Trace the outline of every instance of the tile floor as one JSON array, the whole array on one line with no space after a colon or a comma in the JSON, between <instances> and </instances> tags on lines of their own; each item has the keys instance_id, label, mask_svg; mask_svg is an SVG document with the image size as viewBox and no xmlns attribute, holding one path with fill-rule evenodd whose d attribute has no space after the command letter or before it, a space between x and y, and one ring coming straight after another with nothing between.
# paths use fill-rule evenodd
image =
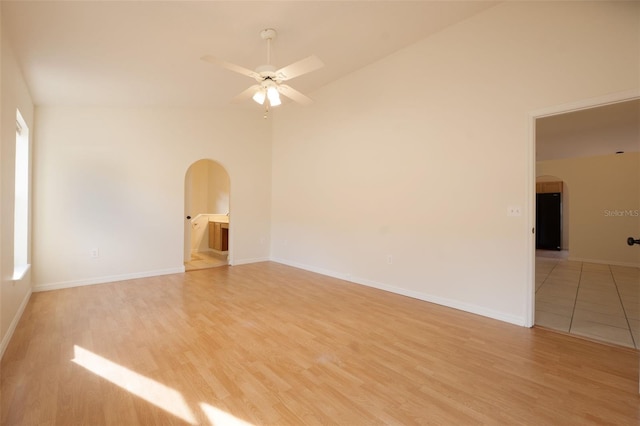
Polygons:
<instances>
[{"instance_id":1,"label":"tile floor","mask_svg":"<svg viewBox=\"0 0 640 426\"><path fill-rule=\"evenodd\" d=\"M640 349L640 268L628 267L572 261L553 253L538 252L536 256L536 273L535 324L549 328L619 345Z\"/></svg>"},{"instance_id":2,"label":"tile floor","mask_svg":"<svg viewBox=\"0 0 640 426\"><path fill-rule=\"evenodd\" d=\"M221 254L211 251L213 252L204 252L192 253L190 261L184 263L185 267L185 271L189 271L209 268L223 266L228 264L228 253Z\"/></svg>"}]
</instances>

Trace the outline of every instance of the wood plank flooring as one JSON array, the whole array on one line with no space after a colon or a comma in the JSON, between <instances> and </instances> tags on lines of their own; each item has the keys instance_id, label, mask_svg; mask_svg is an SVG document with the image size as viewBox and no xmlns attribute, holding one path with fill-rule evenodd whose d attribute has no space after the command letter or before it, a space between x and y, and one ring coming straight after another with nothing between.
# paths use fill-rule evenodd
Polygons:
<instances>
[{"instance_id":1,"label":"wood plank flooring","mask_svg":"<svg viewBox=\"0 0 640 426\"><path fill-rule=\"evenodd\" d=\"M472 424L537 425L640 424L637 350L605 345L544 330L524 328L273 263L267 262L33 294L1 363L1 425L129 425L146 424L285 425L318 424L363 425Z\"/></svg>"}]
</instances>

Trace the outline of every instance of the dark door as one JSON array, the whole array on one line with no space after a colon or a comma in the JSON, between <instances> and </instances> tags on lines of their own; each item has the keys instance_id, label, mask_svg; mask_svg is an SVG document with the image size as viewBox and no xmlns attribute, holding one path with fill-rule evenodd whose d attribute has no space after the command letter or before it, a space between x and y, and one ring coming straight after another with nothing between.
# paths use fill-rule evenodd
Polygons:
<instances>
[{"instance_id":1,"label":"dark door","mask_svg":"<svg viewBox=\"0 0 640 426\"><path fill-rule=\"evenodd\" d=\"M562 202L561 198L561 193L538 193L536 199L536 249L561 250Z\"/></svg>"}]
</instances>

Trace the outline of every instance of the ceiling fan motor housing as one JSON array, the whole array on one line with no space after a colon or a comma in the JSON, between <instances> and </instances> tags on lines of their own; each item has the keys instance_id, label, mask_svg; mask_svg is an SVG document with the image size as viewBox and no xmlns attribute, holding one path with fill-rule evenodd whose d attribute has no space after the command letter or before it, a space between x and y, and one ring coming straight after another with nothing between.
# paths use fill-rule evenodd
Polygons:
<instances>
[{"instance_id":1,"label":"ceiling fan motor housing","mask_svg":"<svg viewBox=\"0 0 640 426\"><path fill-rule=\"evenodd\" d=\"M260 65L260 66L255 69L255 71L263 78L261 79L269 78L274 79L276 76L276 67L272 65Z\"/></svg>"}]
</instances>

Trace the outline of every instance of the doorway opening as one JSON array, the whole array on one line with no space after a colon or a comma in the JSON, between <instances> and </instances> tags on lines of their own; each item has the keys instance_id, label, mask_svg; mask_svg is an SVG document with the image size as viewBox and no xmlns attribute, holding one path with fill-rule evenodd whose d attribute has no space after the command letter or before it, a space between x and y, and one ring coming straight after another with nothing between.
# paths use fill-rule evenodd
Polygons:
<instances>
[{"instance_id":1,"label":"doorway opening","mask_svg":"<svg viewBox=\"0 0 640 426\"><path fill-rule=\"evenodd\" d=\"M232 245L229 238L230 224L230 176L224 167L217 162L209 159L202 159L193 163L188 169L185 175L185 192L184 209L185 217L184 240L184 259L185 271L199 270L227 265L230 263Z\"/></svg>"},{"instance_id":2,"label":"doorway opening","mask_svg":"<svg viewBox=\"0 0 640 426\"><path fill-rule=\"evenodd\" d=\"M569 191L567 183L557 176L548 175L536 176L536 234L536 257L568 258L569 240Z\"/></svg>"},{"instance_id":3,"label":"doorway opening","mask_svg":"<svg viewBox=\"0 0 640 426\"><path fill-rule=\"evenodd\" d=\"M640 210L640 142L638 138L640 119L640 99L636 92L544 111L532 116L535 188L531 210L536 233L531 242L533 248L532 324L595 340L638 349L640 345L640 312L638 306L640 271L640 254L626 243L628 236L640 233L640 216L634 213ZM549 204L562 235L540 238L545 231L539 217L542 203ZM560 200L550 200L555 192ZM558 203L561 209L558 217Z\"/></svg>"}]
</instances>

